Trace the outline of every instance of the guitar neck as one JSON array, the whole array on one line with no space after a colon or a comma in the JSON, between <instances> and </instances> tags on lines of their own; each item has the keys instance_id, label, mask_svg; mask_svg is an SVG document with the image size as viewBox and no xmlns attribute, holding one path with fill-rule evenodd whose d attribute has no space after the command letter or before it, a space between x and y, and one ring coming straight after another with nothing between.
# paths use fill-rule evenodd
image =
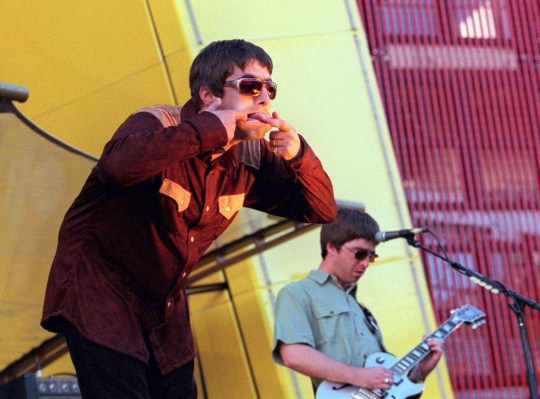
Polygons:
<instances>
[{"instance_id":1,"label":"guitar neck","mask_svg":"<svg viewBox=\"0 0 540 399\"><path fill-rule=\"evenodd\" d=\"M456 317L452 317L443 323L425 339L404 356L390 368L396 375L405 375L421 360L430 352L427 342L431 337L440 338L444 340L460 326L464 322Z\"/></svg>"}]
</instances>

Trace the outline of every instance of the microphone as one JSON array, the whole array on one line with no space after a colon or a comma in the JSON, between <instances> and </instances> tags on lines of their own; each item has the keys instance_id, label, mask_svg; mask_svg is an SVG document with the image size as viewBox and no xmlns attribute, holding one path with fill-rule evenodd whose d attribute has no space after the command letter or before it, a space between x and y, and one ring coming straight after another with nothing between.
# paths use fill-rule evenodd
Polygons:
<instances>
[{"instance_id":1,"label":"microphone","mask_svg":"<svg viewBox=\"0 0 540 399\"><path fill-rule=\"evenodd\" d=\"M407 229L395 231L380 231L375 234L375 241L379 243L383 242L397 238L409 238L417 234L423 233L429 230L425 228L413 228L411 229Z\"/></svg>"}]
</instances>

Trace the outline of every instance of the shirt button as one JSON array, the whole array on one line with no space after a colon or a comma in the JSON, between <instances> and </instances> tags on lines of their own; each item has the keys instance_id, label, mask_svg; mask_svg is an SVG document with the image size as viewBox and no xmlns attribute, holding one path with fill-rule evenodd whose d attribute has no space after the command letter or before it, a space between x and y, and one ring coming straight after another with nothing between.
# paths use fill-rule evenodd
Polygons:
<instances>
[{"instance_id":1,"label":"shirt button","mask_svg":"<svg viewBox=\"0 0 540 399\"><path fill-rule=\"evenodd\" d=\"M171 301L168 301L167 304L167 308L170 308L172 304Z\"/></svg>"},{"instance_id":2,"label":"shirt button","mask_svg":"<svg viewBox=\"0 0 540 399\"><path fill-rule=\"evenodd\" d=\"M209 205L208 207L207 205L205 209L206 211L207 213L210 209Z\"/></svg>"},{"instance_id":3,"label":"shirt button","mask_svg":"<svg viewBox=\"0 0 540 399\"><path fill-rule=\"evenodd\" d=\"M184 278L187 274L188 273L184 272L182 274L182 278Z\"/></svg>"},{"instance_id":4,"label":"shirt button","mask_svg":"<svg viewBox=\"0 0 540 399\"><path fill-rule=\"evenodd\" d=\"M231 207L229 206L227 206L226 209L227 212L230 212L231 211Z\"/></svg>"},{"instance_id":5,"label":"shirt button","mask_svg":"<svg viewBox=\"0 0 540 399\"><path fill-rule=\"evenodd\" d=\"M191 236L190 241L193 243L195 240L194 236Z\"/></svg>"}]
</instances>

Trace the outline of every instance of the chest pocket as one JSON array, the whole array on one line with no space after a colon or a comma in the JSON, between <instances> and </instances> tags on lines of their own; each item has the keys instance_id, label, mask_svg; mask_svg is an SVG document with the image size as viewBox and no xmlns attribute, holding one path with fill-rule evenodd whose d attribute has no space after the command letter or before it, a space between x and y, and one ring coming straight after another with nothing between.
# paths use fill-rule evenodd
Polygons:
<instances>
[{"instance_id":1,"label":"chest pocket","mask_svg":"<svg viewBox=\"0 0 540 399\"><path fill-rule=\"evenodd\" d=\"M354 330L353 320L350 320L353 316L349 307L346 303L324 303L318 302L314 304L314 315L317 320L318 327L320 330L316 338L320 340L318 343L319 345L332 342L349 336Z\"/></svg>"},{"instance_id":2,"label":"chest pocket","mask_svg":"<svg viewBox=\"0 0 540 399\"><path fill-rule=\"evenodd\" d=\"M186 190L179 184L165 177L159 190L160 193L174 200L176 204L177 212L179 213L187 209L189 205L191 197L191 193Z\"/></svg>"},{"instance_id":3,"label":"chest pocket","mask_svg":"<svg viewBox=\"0 0 540 399\"><path fill-rule=\"evenodd\" d=\"M351 312L347 304L337 303L325 303L317 302L315 305L314 312L317 319L322 319L335 317L342 314Z\"/></svg>"},{"instance_id":4,"label":"chest pocket","mask_svg":"<svg viewBox=\"0 0 540 399\"><path fill-rule=\"evenodd\" d=\"M243 192L242 194L230 195L223 196L219 197L219 211L225 218L230 219L238 211L242 208L245 196Z\"/></svg>"}]
</instances>

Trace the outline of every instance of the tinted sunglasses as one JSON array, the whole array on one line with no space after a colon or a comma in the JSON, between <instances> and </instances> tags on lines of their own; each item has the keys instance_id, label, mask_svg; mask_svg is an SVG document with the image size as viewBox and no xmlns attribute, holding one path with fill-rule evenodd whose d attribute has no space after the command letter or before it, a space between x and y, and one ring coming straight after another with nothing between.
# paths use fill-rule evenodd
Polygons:
<instances>
[{"instance_id":1,"label":"tinted sunglasses","mask_svg":"<svg viewBox=\"0 0 540 399\"><path fill-rule=\"evenodd\" d=\"M369 257L369 262L372 263L375 261L378 256L375 252L371 252L365 249L360 249L354 250L343 245L342 248L344 248L353 253L356 259L360 261L364 260Z\"/></svg>"},{"instance_id":2,"label":"tinted sunglasses","mask_svg":"<svg viewBox=\"0 0 540 399\"><path fill-rule=\"evenodd\" d=\"M241 78L236 80L226 81L224 84L224 86L236 87L241 94L251 96L256 96L260 95L263 89L263 85L267 89L268 95L271 100L275 99L277 92L277 84L271 80L262 80L254 78Z\"/></svg>"}]
</instances>

